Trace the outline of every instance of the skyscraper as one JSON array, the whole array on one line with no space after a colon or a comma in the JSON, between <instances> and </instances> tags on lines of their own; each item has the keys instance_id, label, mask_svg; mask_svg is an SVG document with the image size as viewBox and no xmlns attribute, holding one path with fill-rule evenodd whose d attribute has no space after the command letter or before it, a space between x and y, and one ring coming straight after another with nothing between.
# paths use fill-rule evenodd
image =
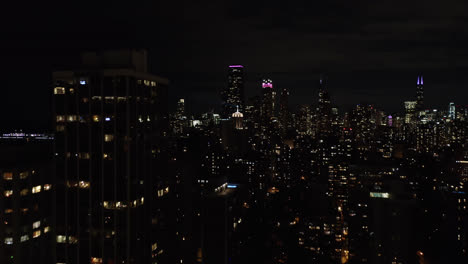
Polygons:
<instances>
[{"instance_id":1,"label":"skyscraper","mask_svg":"<svg viewBox=\"0 0 468 264\"><path fill-rule=\"evenodd\" d=\"M424 106L424 95L423 80L423 76L421 75L422 76L418 76L416 92L416 111L422 111Z\"/></svg>"},{"instance_id":2,"label":"skyscraper","mask_svg":"<svg viewBox=\"0 0 468 264\"><path fill-rule=\"evenodd\" d=\"M172 120L172 127L173 131L175 134L179 134L183 133L184 129L187 127L188 123L187 117L185 113L185 104L184 99L180 99L177 103L177 108Z\"/></svg>"},{"instance_id":3,"label":"skyscraper","mask_svg":"<svg viewBox=\"0 0 468 264\"><path fill-rule=\"evenodd\" d=\"M230 118L231 114L235 112L238 105L240 112L244 111L244 90L243 69L243 65L230 65L228 75L228 83L226 88L221 91L222 107L222 118Z\"/></svg>"},{"instance_id":4,"label":"skyscraper","mask_svg":"<svg viewBox=\"0 0 468 264\"><path fill-rule=\"evenodd\" d=\"M325 132L329 132L331 129L331 106L330 97L328 91L326 90L327 86L327 78L320 77L320 82L319 92L318 109L318 124L319 134Z\"/></svg>"},{"instance_id":5,"label":"skyscraper","mask_svg":"<svg viewBox=\"0 0 468 264\"><path fill-rule=\"evenodd\" d=\"M417 106L417 101L406 101L404 102L405 112L405 122L406 124L410 124L414 123L415 119L415 110Z\"/></svg>"},{"instance_id":6,"label":"skyscraper","mask_svg":"<svg viewBox=\"0 0 468 264\"><path fill-rule=\"evenodd\" d=\"M262 102L261 111L262 121L264 125L266 125L270 123L272 116L273 118L275 107L275 97L276 93L274 91L273 87L273 83L271 79L263 79L262 84Z\"/></svg>"},{"instance_id":7,"label":"skyscraper","mask_svg":"<svg viewBox=\"0 0 468 264\"><path fill-rule=\"evenodd\" d=\"M280 97L279 108L279 116L280 126L283 133L284 134L290 125L291 119L290 121L289 102L289 93L288 89L284 88L281 93Z\"/></svg>"},{"instance_id":8,"label":"skyscraper","mask_svg":"<svg viewBox=\"0 0 468 264\"><path fill-rule=\"evenodd\" d=\"M164 247L163 237L156 235L158 216L151 208L157 201L156 190L165 185L161 168L155 169L153 155L156 151L154 135L163 138L162 124L168 122L165 108L168 80L148 73L146 65L146 52L138 50L116 50L82 54L82 65L79 70L53 72L54 89L54 122L56 135L55 152L56 173L55 192L57 213L55 223L57 258L55 263L148 263L156 261L159 250Z\"/></svg>"},{"instance_id":9,"label":"skyscraper","mask_svg":"<svg viewBox=\"0 0 468 264\"><path fill-rule=\"evenodd\" d=\"M454 103L455 102L450 102L449 105L449 116L451 120L455 120L456 116L456 107Z\"/></svg>"}]
</instances>

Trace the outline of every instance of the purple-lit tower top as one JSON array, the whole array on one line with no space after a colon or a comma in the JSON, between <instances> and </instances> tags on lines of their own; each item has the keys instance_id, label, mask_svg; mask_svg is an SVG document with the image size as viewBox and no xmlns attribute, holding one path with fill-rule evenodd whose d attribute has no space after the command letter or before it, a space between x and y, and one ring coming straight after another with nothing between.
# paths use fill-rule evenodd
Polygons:
<instances>
[{"instance_id":1,"label":"purple-lit tower top","mask_svg":"<svg viewBox=\"0 0 468 264\"><path fill-rule=\"evenodd\" d=\"M417 83L417 85L423 85L423 76L421 75L422 76L418 76Z\"/></svg>"},{"instance_id":2,"label":"purple-lit tower top","mask_svg":"<svg viewBox=\"0 0 468 264\"><path fill-rule=\"evenodd\" d=\"M229 68L243 68L243 65L230 65Z\"/></svg>"},{"instance_id":3,"label":"purple-lit tower top","mask_svg":"<svg viewBox=\"0 0 468 264\"><path fill-rule=\"evenodd\" d=\"M416 96L416 110L418 111L422 111L424 108L424 94L423 81L423 77L422 75L418 75L417 81Z\"/></svg>"},{"instance_id":4,"label":"purple-lit tower top","mask_svg":"<svg viewBox=\"0 0 468 264\"><path fill-rule=\"evenodd\" d=\"M273 88L273 84L271 79L263 79L262 86L262 88Z\"/></svg>"}]
</instances>

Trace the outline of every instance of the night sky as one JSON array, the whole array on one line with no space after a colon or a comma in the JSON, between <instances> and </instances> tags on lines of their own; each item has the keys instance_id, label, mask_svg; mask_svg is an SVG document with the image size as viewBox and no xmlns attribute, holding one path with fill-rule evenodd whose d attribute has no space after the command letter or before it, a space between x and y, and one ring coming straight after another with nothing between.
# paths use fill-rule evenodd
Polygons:
<instances>
[{"instance_id":1,"label":"night sky","mask_svg":"<svg viewBox=\"0 0 468 264\"><path fill-rule=\"evenodd\" d=\"M48 129L50 116L51 72L55 69L65 69L76 63L80 51L107 48L148 48L150 55L151 72L171 79L169 105L174 106L178 98L185 98L189 111L198 113L219 107L219 90L226 85L227 65L232 64L244 64L247 97L260 93L260 80L265 77L273 79L275 88L290 88L292 104L316 104L319 74L328 74L332 103L344 110L360 102L374 103L389 112L402 110L403 102L414 98L417 74L424 74L426 103L430 107L445 107L451 101L461 104L468 104L468 30L468 1L443 0L341 1L263 1L241 0L230 2L209 0L205 1L146 1L142 3L127 1L123 4L114 1L111 5L81 3L53 5L41 1L33 3L5 4L0 10L1 60L0 128Z\"/></svg>"}]
</instances>

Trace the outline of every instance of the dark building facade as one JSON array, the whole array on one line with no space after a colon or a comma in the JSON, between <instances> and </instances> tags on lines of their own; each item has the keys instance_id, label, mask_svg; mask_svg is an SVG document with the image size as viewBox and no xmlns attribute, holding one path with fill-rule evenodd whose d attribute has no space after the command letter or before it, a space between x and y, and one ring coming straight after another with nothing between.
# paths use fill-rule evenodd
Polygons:
<instances>
[{"instance_id":1,"label":"dark building facade","mask_svg":"<svg viewBox=\"0 0 468 264\"><path fill-rule=\"evenodd\" d=\"M168 80L148 73L145 51L135 50L117 50L82 54L82 65L77 70L53 72L54 123L56 136L55 151L56 177L55 181L56 227L56 263L151 263L155 263L161 250L161 239L157 231L157 211L151 210L159 197L159 189L165 191L163 177L155 166L154 157L159 151L157 139L163 139L167 131L168 120L166 106Z\"/></svg>"}]
</instances>

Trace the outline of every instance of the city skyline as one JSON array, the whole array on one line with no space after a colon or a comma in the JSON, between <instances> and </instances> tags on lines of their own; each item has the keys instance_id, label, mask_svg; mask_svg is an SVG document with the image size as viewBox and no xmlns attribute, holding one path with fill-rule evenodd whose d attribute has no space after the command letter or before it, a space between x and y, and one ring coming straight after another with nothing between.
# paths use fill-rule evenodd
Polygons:
<instances>
[{"instance_id":1,"label":"city skyline","mask_svg":"<svg viewBox=\"0 0 468 264\"><path fill-rule=\"evenodd\" d=\"M329 88L330 75L320 74L316 102L291 108L290 89L278 88L275 79L263 78L256 95L243 99L244 65L228 65L227 89L218 96L224 103L223 112L209 112L194 116L186 107L186 99L180 98L169 111L170 80L148 72L148 51L141 49L108 50L80 53L81 66L53 72L53 85L48 89L53 96L51 135L10 130L0 136L0 145L3 157L0 166L1 183L0 215L5 219L0 237L5 246L0 251L0 259L14 263L25 263L35 256L57 263L148 263L191 262L204 263L264 261L278 263L301 263L305 260L322 263L406 263L417 257L422 264L426 259L439 261L449 255L455 261L468 257L466 192L464 184L468 181L468 164L467 135L468 107L450 103L442 109L431 109L426 102L425 75L418 74L410 97L403 102L404 111L390 114L374 104L357 104L347 111L339 112ZM429 213L433 216L415 231L417 222ZM445 244L431 238L441 229L448 230L439 234ZM448 198L432 202L434 194Z\"/></svg>"},{"instance_id":2,"label":"city skyline","mask_svg":"<svg viewBox=\"0 0 468 264\"><path fill-rule=\"evenodd\" d=\"M0 264L52 263L57 264L425 264L468 263L468 21L466 0L321 1L291 0L203 1L97 2L93 3L9 2L3 5L0 21L0 251Z\"/></svg>"},{"instance_id":3,"label":"city skyline","mask_svg":"<svg viewBox=\"0 0 468 264\"><path fill-rule=\"evenodd\" d=\"M339 108L340 113L348 111L358 104L363 103L373 104L389 113L404 112L404 101L416 100L415 89L417 85L417 77L425 73L415 72L417 73L406 73L404 77L406 82L400 84L390 78L386 80L383 76L391 76L379 73L370 76L376 80L368 79L362 80L363 87L380 84L386 86L393 85L392 92L388 93L381 90L375 90L371 91L364 88L339 92L341 85L346 82L346 78L342 78L336 73L326 73L328 77L328 90L333 98L332 105ZM246 65L242 65L244 82L244 101L261 93L261 82L266 77L274 80L276 89L288 89L290 93L289 100L292 109L305 105L316 105L318 92L320 85L320 78L324 73L307 74L308 77L304 79L304 75L297 72L298 80L285 79L284 74L278 73L251 73ZM51 101L50 95L39 89L33 92L40 100L28 101L33 98L22 100L4 100L2 107L6 108L25 107L25 103L32 104L39 108L38 115L30 119L35 114L19 111L2 111L4 121L0 128L32 129L37 127L45 132L50 125L50 120L44 117L50 115L49 109L45 106ZM221 78L219 89L209 92L185 91L177 90L178 85L171 82L171 89L169 89L169 110L175 110L174 106L176 101L181 98L186 98L186 110L196 116L208 111L222 112L222 101L219 96L227 86L228 72L217 74L216 79ZM457 105L465 105L459 94L465 92L466 89L452 89L448 88L434 89L434 85L439 85L444 81L441 76L434 76L426 73L425 94L425 109L445 108L447 104L453 102ZM296 83L296 89L289 88L288 83ZM7 93L14 95L22 92L14 90ZM297 89L298 83L307 85ZM451 87L457 87L457 83L452 83ZM2 97L5 99L10 97Z\"/></svg>"}]
</instances>

